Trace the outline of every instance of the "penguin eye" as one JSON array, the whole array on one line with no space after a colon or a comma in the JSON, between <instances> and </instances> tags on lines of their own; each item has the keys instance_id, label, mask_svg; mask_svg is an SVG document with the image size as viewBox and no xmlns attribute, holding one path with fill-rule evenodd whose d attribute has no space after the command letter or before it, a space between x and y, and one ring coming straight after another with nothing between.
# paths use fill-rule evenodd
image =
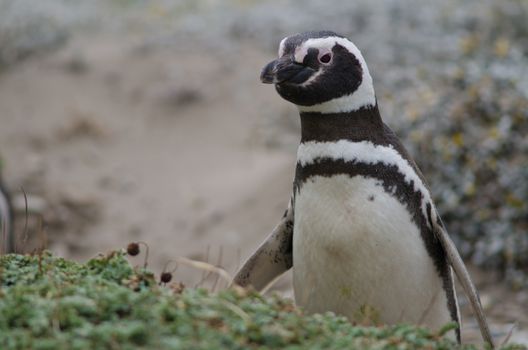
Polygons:
<instances>
[{"instance_id":1,"label":"penguin eye","mask_svg":"<svg viewBox=\"0 0 528 350\"><path fill-rule=\"evenodd\" d=\"M332 59L332 53L330 52L326 52L320 55L319 55L318 59L320 63L325 64L329 64Z\"/></svg>"}]
</instances>

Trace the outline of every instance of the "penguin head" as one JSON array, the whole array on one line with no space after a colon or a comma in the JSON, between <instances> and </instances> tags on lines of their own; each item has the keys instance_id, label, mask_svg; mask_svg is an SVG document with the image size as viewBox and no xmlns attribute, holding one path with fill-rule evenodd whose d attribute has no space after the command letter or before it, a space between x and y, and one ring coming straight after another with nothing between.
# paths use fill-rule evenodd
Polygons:
<instances>
[{"instance_id":1,"label":"penguin head","mask_svg":"<svg viewBox=\"0 0 528 350\"><path fill-rule=\"evenodd\" d=\"M371 77L364 59L360 51L350 40L331 31L322 31L318 32L308 32L297 34L284 38L281 42L279 47L278 58L266 65L263 69L260 77L262 82L275 84L276 89L280 96L298 106L301 112L339 113L353 111L361 108L376 105L376 100Z\"/></svg>"}]
</instances>

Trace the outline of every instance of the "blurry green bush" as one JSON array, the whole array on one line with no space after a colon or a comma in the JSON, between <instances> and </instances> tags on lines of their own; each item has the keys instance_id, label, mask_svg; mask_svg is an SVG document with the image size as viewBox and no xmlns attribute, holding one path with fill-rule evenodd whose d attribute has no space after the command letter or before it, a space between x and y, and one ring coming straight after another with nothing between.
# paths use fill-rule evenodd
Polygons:
<instances>
[{"instance_id":1,"label":"blurry green bush","mask_svg":"<svg viewBox=\"0 0 528 350\"><path fill-rule=\"evenodd\" d=\"M404 325L389 327L367 327L353 326L344 319L331 314L305 316L288 301L278 297L264 297L254 292L241 289L227 290L214 294L202 289L186 289L158 286L152 273L145 270L130 267L123 252L117 251L81 264L54 257L45 252L40 256L7 255L0 257L0 348L5 349L242 349L416 349L477 349L470 345L459 347L441 336L450 326L435 334L425 329ZM503 349L523 349L519 346L509 345Z\"/></svg>"}]
</instances>

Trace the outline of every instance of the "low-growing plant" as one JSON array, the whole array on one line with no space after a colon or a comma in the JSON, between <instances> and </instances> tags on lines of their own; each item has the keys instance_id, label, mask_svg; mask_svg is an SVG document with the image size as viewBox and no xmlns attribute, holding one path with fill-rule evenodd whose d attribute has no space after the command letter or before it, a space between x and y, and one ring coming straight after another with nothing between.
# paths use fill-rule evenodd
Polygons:
<instances>
[{"instance_id":1,"label":"low-growing plant","mask_svg":"<svg viewBox=\"0 0 528 350\"><path fill-rule=\"evenodd\" d=\"M10 254L0 257L0 348L5 349L240 349L476 349L473 345L459 346L443 336L453 325L436 332L413 326L372 327L354 326L344 318L330 314L304 315L291 301L278 296L265 297L256 292L236 287L212 293L204 289L183 289L181 284L173 283L164 288L158 284L153 273L143 268L130 267L124 249L99 256L83 264L56 257L48 252L41 253L40 270L38 256ZM509 345L504 349L523 349L519 346Z\"/></svg>"}]
</instances>

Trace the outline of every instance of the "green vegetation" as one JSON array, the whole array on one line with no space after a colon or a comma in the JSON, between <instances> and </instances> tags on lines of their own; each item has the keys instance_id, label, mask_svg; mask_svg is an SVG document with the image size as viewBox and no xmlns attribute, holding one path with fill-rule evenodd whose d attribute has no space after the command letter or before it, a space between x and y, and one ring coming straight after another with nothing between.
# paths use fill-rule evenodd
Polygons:
<instances>
[{"instance_id":1,"label":"green vegetation","mask_svg":"<svg viewBox=\"0 0 528 350\"><path fill-rule=\"evenodd\" d=\"M6 349L344 349L457 349L454 343L440 336L451 327L437 333L407 325L391 327L354 327L344 319L331 314L305 316L288 301L278 297L264 297L255 292L236 288L214 294L202 289L182 289L177 285L159 286L151 272L130 266L123 251L117 251L105 256L101 256L82 264L55 257L48 253L40 255L8 255L0 257L0 348ZM475 349L468 344L460 349ZM504 349L522 349L512 345Z\"/></svg>"}]
</instances>

